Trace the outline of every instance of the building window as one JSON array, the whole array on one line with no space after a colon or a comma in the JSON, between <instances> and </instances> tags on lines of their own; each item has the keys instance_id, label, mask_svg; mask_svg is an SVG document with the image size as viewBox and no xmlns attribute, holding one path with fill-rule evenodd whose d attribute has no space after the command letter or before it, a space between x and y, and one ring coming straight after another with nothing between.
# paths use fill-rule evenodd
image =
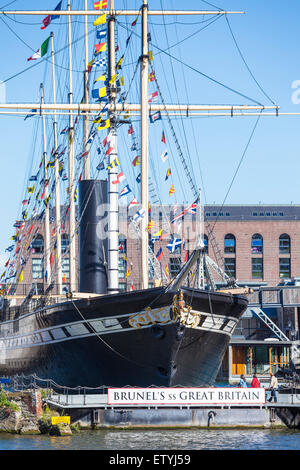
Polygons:
<instances>
[{"instance_id":1,"label":"building window","mask_svg":"<svg viewBox=\"0 0 300 470\"><path fill-rule=\"evenodd\" d=\"M261 257L259 258L252 258L252 278L255 279L262 279L263 277L263 258Z\"/></svg>"},{"instance_id":2,"label":"building window","mask_svg":"<svg viewBox=\"0 0 300 470\"><path fill-rule=\"evenodd\" d=\"M236 262L235 258L226 258L224 259L225 269L225 273L229 276L233 278L237 277L236 276Z\"/></svg>"},{"instance_id":3,"label":"building window","mask_svg":"<svg viewBox=\"0 0 300 470\"><path fill-rule=\"evenodd\" d=\"M285 234L282 234L279 238L279 253L282 254L289 254L290 252L290 239L289 235Z\"/></svg>"},{"instance_id":4,"label":"building window","mask_svg":"<svg viewBox=\"0 0 300 470\"><path fill-rule=\"evenodd\" d=\"M204 251L207 255L208 253L208 237L205 233L204 235L203 241L204 243Z\"/></svg>"},{"instance_id":5,"label":"building window","mask_svg":"<svg viewBox=\"0 0 300 470\"><path fill-rule=\"evenodd\" d=\"M69 235L67 234L63 234L61 238L61 252L64 253L66 252L69 246Z\"/></svg>"},{"instance_id":6,"label":"building window","mask_svg":"<svg viewBox=\"0 0 300 470\"><path fill-rule=\"evenodd\" d=\"M126 277L127 267L127 263L125 259L120 257L119 256L118 267L119 275L119 279L125 279Z\"/></svg>"},{"instance_id":7,"label":"building window","mask_svg":"<svg viewBox=\"0 0 300 470\"><path fill-rule=\"evenodd\" d=\"M119 254L125 254L127 249L127 244L126 237L124 235L120 234L119 237Z\"/></svg>"},{"instance_id":8,"label":"building window","mask_svg":"<svg viewBox=\"0 0 300 470\"><path fill-rule=\"evenodd\" d=\"M32 279L42 279L43 277L43 258L33 258L32 261Z\"/></svg>"},{"instance_id":9,"label":"building window","mask_svg":"<svg viewBox=\"0 0 300 470\"><path fill-rule=\"evenodd\" d=\"M290 258L279 258L279 277L282 278L290 278L291 276L291 267Z\"/></svg>"},{"instance_id":10,"label":"building window","mask_svg":"<svg viewBox=\"0 0 300 470\"><path fill-rule=\"evenodd\" d=\"M181 261L179 257L175 257L177 258L170 258L169 263L169 268L170 276L171 278L176 276L179 272L181 268Z\"/></svg>"},{"instance_id":11,"label":"building window","mask_svg":"<svg viewBox=\"0 0 300 470\"><path fill-rule=\"evenodd\" d=\"M234 235L230 234L227 234L224 239L224 252L227 253L235 253L236 251L236 241Z\"/></svg>"},{"instance_id":12,"label":"building window","mask_svg":"<svg viewBox=\"0 0 300 470\"><path fill-rule=\"evenodd\" d=\"M62 261L62 268L63 282L65 282L65 279L69 279L70 277L70 262L69 258L63 258Z\"/></svg>"},{"instance_id":13,"label":"building window","mask_svg":"<svg viewBox=\"0 0 300 470\"><path fill-rule=\"evenodd\" d=\"M263 252L263 237L259 234L254 234L252 237L251 246L251 250L252 254L262 254Z\"/></svg>"},{"instance_id":14,"label":"building window","mask_svg":"<svg viewBox=\"0 0 300 470\"><path fill-rule=\"evenodd\" d=\"M31 243L32 253L38 254L42 254L44 251L44 243L43 236L39 234L38 234Z\"/></svg>"}]
</instances>

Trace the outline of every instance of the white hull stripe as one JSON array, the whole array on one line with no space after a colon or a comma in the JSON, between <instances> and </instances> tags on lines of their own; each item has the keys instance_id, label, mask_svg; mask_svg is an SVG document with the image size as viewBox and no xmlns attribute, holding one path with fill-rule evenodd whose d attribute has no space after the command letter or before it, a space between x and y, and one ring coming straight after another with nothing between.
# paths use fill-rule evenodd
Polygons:
<instances>
[{"instance_id":1,"label":"white hull stripe","mask_svg":"<svg viewBox=\"0 0 300 470\"><path fill-rule=\"evenodd\" d=\"M164 307L145 312L130 314L119 315L116 317L103 317L87 321L83 320L76 322L62 324L56 327L50 327L34 331L30 333L20 335L16 334L6 334L4 338L0 338L0 363L6 350L35 347L36 346L53 344L64 341L87 337L133 331L140 329L149 328L156 324L162 325L172 323L169 313L169 307ZM199 312L192 310L191 315L185 323L186 327L204 331L217 333L231 336L234 329L238 320L233 317L226 317L218 315L212 315L205 312ZM201 325L195 324L195 317L204 319ZM130 326L127 326L127 319ZM19 319L20 323L23 320Z\"/></svg>"}]
</instances>

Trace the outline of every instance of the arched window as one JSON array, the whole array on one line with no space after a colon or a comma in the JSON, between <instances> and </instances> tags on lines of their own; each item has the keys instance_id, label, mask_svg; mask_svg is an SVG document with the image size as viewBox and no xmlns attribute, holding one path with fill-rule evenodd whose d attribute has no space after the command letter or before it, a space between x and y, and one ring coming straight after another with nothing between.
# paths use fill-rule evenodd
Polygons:
<instances>
[{"instance_id":1,"label":"arched window","mask_svg":"<svg viewBox=\"0 0 300 470\"><path fill-rule=\"evenodd\" d=\"M254 254L262 254L263 252L263 237L259 234L257 233L252 236L251 247L251 253Z\"/></svg>"},{"instance_id":2,"label":"arched window","mask_svg":"<svg viewBox=\"0 0 300 470\"><path fill-rule=\"evenodd\" d=\"M291 249L291 244L289 235L285 234L281 234L279 238L279 253L282 254L289 254Z\"/></svg>"},{"instance_id":3,"label":"arched window","mask_svg":"<svg viewBox=\"0 0 300 470\"><path fill-rule=\"evenodd\" d=\"M236 253L236 240L234 235L232 234L227 234L224 238L224 252L227 253Z\"/></svg>"},{"instance_id":4,"label":"arched window","mask_svg":"<svg viewBox=\"0 0 300 470\"><path fill-rule=\"evenodd\" d=\"M69 235L67 234L63 234L61 238L61 251L62 253L66 252L69 246Z\"/></svg>"},{"instance_id":5,"label":"arched window","mask_svg":"<svg viewBox=\"0 0 300 470\"><path fill-rule=\"evenodd\" d=\"M42 235L38 234L36 236L31 243L32 253L37 254L42 254L44 251L44 240Z\"/></svg>"}]
</instances>

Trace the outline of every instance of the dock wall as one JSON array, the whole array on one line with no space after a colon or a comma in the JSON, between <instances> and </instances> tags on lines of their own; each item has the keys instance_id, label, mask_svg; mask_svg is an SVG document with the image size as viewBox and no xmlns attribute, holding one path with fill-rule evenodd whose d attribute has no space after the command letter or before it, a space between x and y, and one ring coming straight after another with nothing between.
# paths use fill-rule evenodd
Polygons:
<instances>
[{"instance_id":1,"label":"dock wall","mask_svg":"<svg viewBox=\"0 0 300 470\"><path fill-rule=\"evenodd\" d=\"M130 429L135 428L230 428L246 428L253 427L260 428L285 427L286 425L277 415L272 408L226 408L186 408L182 409L176 408L140 409L142 408L128 409L68 409L72 424L79 424L81 428L92 428L96 429L111 428L122 429L126 428Z\"/></svg>"}]
</instances>

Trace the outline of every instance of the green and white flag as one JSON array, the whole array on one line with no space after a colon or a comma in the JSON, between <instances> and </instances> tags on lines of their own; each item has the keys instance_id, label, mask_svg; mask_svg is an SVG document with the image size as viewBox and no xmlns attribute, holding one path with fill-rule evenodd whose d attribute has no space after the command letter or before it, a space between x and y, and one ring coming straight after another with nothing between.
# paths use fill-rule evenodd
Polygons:
<instances>
[{"instance_id":1,"label":"green and white flag","mask_svg":"<svg viewBox=\"0 0 300 470\"><path fill-rule=\"evenodd\" d=\"M50 39L50 35L42 44L39 50L33 54L30 58L27 59L27 61L34 60L36 60L42 57L47 54Z\"/></svg>"}]
</instances>

